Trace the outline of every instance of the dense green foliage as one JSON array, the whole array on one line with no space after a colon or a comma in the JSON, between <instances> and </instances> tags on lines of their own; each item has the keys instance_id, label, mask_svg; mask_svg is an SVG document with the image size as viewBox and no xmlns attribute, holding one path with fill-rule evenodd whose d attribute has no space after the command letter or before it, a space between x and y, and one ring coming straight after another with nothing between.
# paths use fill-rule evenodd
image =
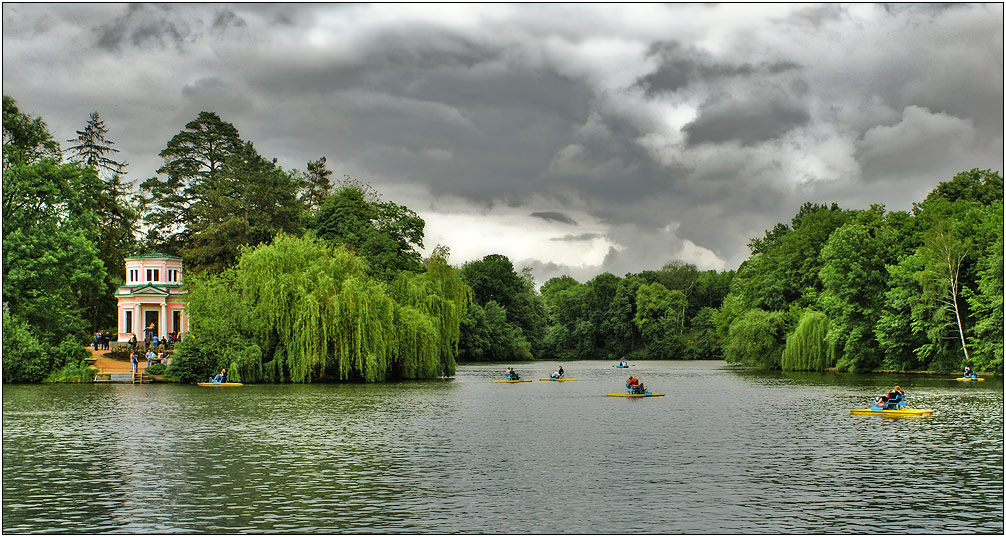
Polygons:
<instances>
[{"instance_id":1,"label":"dense green foliage","mask_svg":"<svg viewBox=\"0 0 1006 537\"><path fill-rule=\"evenodd\" d=\"M190 285L190 336L179 343L167 374L183 382L202 379L223 367L229 368L229 378L250 382L307 382L325 379L373 382L396 378L425 378L454 375L460 319L464 315L470 291L461 281L457 270L449 266L445 258L429 258L422 274L400 274L390 285L368 277L365 262L342 246L332 247L315 238L280 235L272 243L244 251L237 266L219 275L193 279Z\"/></svg>"},{"instance_id":2,"label":"dense green foliage","mask_svg":"<svg viewBox=\"0 0 1006 537\"><path fill-rule=\"evenodd\" d=\"M19 111L14 100L4 96L3 243L3 304L12 321L24 322L33 337L47 350L69 337L84 341L88 333L101 326L99 298L105 298L108 288L107 272L96 247L101 235L100 218L96 209L96 195L106 188L93 169L73 163L61 164L59 149L40 118L32 118ZM33 349L20 356L36 356L40 370L23 363L10 371L22 371L5 377L5 381L36 381L58 364L48 351L38 358Z\"/></svg>"},{"instance_id":3,"label":"dense green foliage","mask_svg":"<svg viewBox=\"0 0 1006 537\"><path fill-rule=\"evenodd\" d=\"M367 261L367 270L370 275L384 281L390 281L400 272L418 272L422 270L421 257L416 248L422 248L425 223L416 213L406 207L390 202L382 202L376 199L377 195L361 185L348 182L324 199L314 214L313 223L316 235L332 244L342 244Z\"/></svg>"},{"instance_id":4,"label":"dense green foliage","mask_svg":"<svg viewBox=\"0 0 1006 537\"><path fill-rule=\"evenodd\" d=\"M720 341L713 322L714 313L728 291L734 272L698 271L694 265L672 262L657 271L650 270L620 278L609 273L602 273L583 285L568 276L552 278L543 285L541 291L548 315L549 325L542 350L542 358L569 359L586 357L612 359L623 356L637 358L708 359L722 357Z\"/></svg>"},{"instance_id":5,"label":"dense green foliage","mask_svg":"<svg viewBox=\"0 0 1006 537\"><path fill-rule=\"evenodd\" d=\"M3 167L5 175L9 168L19 165L25 165L44 160L53 160L58 161L61 157L60 145L52 137L45 122L39 117L33 117L20 111L14 99L4 94L3 103L2 137L3 141Z\"/></svg>"},{"instance_id":6,"label":"dense green foliage","mask_svg":"<svg viewBox=\"0 0 1006 537\"><path fill-rule=\"evenodd\" d=\"M834 365L834 345L827 341L830 323L828 317L820 312L808 310L802 316L794 331L786 338L786 344L780 359L780 368L785 371L824 371Z\"/></svg>"},{"instance_id":7,"label":"dense green foliage","mask_svg":"<svg viewBox=\"0 0 1006 537\"><path fill-rule=\"evenodd\" d=\"M36 338L27 322L14 318L4 306L3 315L3 355L2 362L4 383L19 383L40 382L52 369L52 359L46 351L41 342Z\"/></svg>"},{"instance_id":8,"label":"dense green foliage","mask_svg":"<svg viewBox=\"0 0 1006 537\"><path fill-rule=\"evenodd\" d=\"M85 359L91 356L88 350L80 345L74 337L66 337L51 353L55 370L46 378L46 382L65 382L72 383L89 382L93 380L96 370L90 368Z\"/></svg>"},{"instance_id":9,"label":"dense green foliage","mask_svg":"<svg viewBox=\"0 0 1006 537\"><path fill-rule=\"evenodd\" d=\"M156 175L140 185L145 195L139 199L145 214L144 221L149 227L148 248L183 256L190 270L217 272L236 264L240 247L268 243L278 232L299 233L303 225L302 216L303 205L298 197L301 182L294 173L287 172L258 153L251 142L242 141L236 128L212 112L201 112L196 119L186 124L185 129L174 136L160 154L165 162Z\"/></svg>"},{"instance_id":10,"label":"dense green foliage","mask_svg":"<svg viewBox=\"0 0 1006 537\"><path fill-rule=\"evenodd\" d=\"M462 328L459 359L467 361L506 361L529 360L534 357L532 349L539 348L544 338L546 321L544 304L540 295L535 292L534 282L528 271L516 272L512 263L505 255L491 254L480 260L471 261L463 265L460 272L462 279L472 290L472 305L462 322Z\"/></svg>"},{"instance_id":11,"label":"dense green foliage","mask_svg":"<svg viewBox=\"0 0 1006 537\"><path fill-rule=\"evenodd\" d=\"M739 318L730 325L728 335L723 346L724 357L726 361L749 366L757 366L767 368L781 368L781 356L784 348L788 317L785 312L767 311L756 308L748 310Z\"/></svg>"},{"instance_id":12,"label":"dense green foliage","mask_svg":"<svg viewBox=\"0 0 1006 537\"><path fill-rule=\"evenodd\" d=\"M968 364L982 371L1003 372L1003 183L1000 174L987 170L971 170L939 185L910 212L886 212L881 205L858 211L805 204L789 226L780 224L751 243L752 256L741 265L728 296L714 318L728 361L772 368L820 370L825 363L847 372L881 369L955 371ZM797 331L787 336L787 351L779 362L766 334L752 326L752 315L768 324L767 311L789 316L782 324ZM797 327L791 327L793 314L812 308L824 313L824 318L804 316ZM825 341L818 340L826 320ZM748 351L765 347L761 356Z\"/></svg>"}]
</instances>

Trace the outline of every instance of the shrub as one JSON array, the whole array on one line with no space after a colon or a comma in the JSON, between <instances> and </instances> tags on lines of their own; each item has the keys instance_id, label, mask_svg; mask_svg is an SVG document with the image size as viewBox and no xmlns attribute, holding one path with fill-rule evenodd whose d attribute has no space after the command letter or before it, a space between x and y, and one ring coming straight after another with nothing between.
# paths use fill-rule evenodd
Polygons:
<instances>
[{"instance_id":1,"label":"shrub","mask_svg":"<svg viewBox=\"0 0 1006 537\"><path fill-rule=\"evenodd\" d=\"M156 362L149 365L146 369L146 373L153 375L159 375L164 374L167 368L162 363Z\"/></svg>"},{"instance_id":2,"label":"shrub","mask_svg":"<svg viewBox=\"0 0 1006 537\"><path fill-rule=\"evenodd\" d=\"M92 382L97 371L89 367L86 362L81 361L76 363L66 364L52 373L46 378L46 382L55 383L83 383Z\"/></svg>"},{"instance_id":3,"label":"shrub","mask_svg":"<svg viewBox=\"0 0 1006 537\"><path fill-rule=\"evenodd\" d=\"M53 369L59 369L65 366L71 366L76 367L92 354L84 347L82 343L72 336L67 335L55 349L51 350L51 361Z\"/></svg>"},{"instance_id":4,"label":"shrub","mask_svg":"<svg viewBox=\"0 0 1006 537\"><path fill-rule=\"evenodd\" d=\"M40 341L35 337L27 323L12 316L5 306L3 313L3 346L2 361L3 383L29 383L42 381L50 368L49 358Z\"/></svg>"}]
</instances>

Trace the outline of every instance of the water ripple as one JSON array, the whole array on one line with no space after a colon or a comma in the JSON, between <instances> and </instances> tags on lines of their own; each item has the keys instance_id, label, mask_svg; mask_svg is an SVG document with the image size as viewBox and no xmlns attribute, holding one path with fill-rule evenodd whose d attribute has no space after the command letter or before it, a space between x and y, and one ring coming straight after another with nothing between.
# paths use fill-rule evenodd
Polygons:
<instances>
[{"instance_id":1,"label":"water ripple","mask_svg":"<svg viewBox=\"0 0 1006 537\"><path fill-rule=\"evenodd\" d=\"M3 531L25 533L924 533L1003 533L1003 387L998 379L967 387L936 378L766 373L730 370L720 362L638 362L632 372L667 397L637 400L601 397L620 388L625 374L597 361L564 363L576 383L493 384L505 365L462 365L456 379L369 385L247 386L238 390L207 390L189 386L6 386L3 392ZM848 415L848 409L863 406L868 397L887 390L892 379L907 389L911 406L935 409L932 418L900 419ZM546 375L556 364L533 363L518 368L527 379Z\"/></svg>"}]
</instances>

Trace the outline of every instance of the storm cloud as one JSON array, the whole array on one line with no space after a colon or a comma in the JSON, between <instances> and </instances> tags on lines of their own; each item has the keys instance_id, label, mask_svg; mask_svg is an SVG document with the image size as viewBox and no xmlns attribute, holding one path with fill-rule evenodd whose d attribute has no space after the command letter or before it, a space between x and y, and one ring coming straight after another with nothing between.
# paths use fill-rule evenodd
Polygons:
<instances>
[{"instance_id":1,"label":"storm cloud","mask_svg":"<svg viewBox=\"0 0 1006 537\"><path fill-rule=\"evenodd\" d=\"M564 223L572 225L576 225L576 221L569 217L559 212L549 211L531 212L531 216L539 218L544 220Z\"/></svg>"},{"instance_id":2,"label":"storm cloud","mask_svg":"<svg viewBox=\"0 0 1006 537\"><path fill-rule=\"evenodd\" d=\"M203 109L219 113L263 154L291 170L324 155L336 178L346 175L372 184L384 197L414 209L427 223L425 245L450 245L454 264L499 252L532 269L539 282L564 273L583 280L605 271L621 275L681 260L702 268L733 269L748 256L747 242L779 222L787 222L806 201L861 208L880 202L892 210L908 209L939 183L968 168L1003 169L1003 8L1001 4L897 5L681 4L504 4L452 5L398 4L3 4L3 93L16 99L22 110L43 116L57 140L70 139L96 109L101 115L134 183L156 174L158 151Z\"/></svg>"}]
</instances>

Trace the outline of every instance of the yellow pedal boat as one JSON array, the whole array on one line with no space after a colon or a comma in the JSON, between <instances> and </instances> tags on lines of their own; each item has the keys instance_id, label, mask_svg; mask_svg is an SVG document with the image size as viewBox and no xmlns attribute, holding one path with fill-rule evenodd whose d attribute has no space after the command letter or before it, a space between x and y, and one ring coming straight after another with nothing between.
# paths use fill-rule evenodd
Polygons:
<instances>
[{"instance_id":1,"label":"yellow pedal boat","mask_svg":"<svg viewBox=\"0 0 1006 537\"><path fill-rule=\"evenodd\" d=\"M540 378L539 381L549 381L562 382L575 381L578 379L574 378L559 378L555 379L551 378Z\"/></svg>"},{"instance_id":2,"label":"yellow pedal boat","mask_svg":"<svg viewBox=\"0 0 1006 537\"><path fill-rule=\"evenodd\" d=\"M933 414L933 409L917 409L905 408L893 410L875 410L868 408L862 409L854 409L850 410L850 414L857 415L870 415L893 416L929 416Z\"/></svg>"},{"instance_id":3,"label":"yellow pedal boat","mask_svg":"<svg viewBox=\"0 0 1006 537\"><path fill-rule=\"evenodd\" d=\"M242 383L230 382L215 383L210 382L198 382L197 385L203 387L239 387L244 385Z\"/></svg>"},{"instance_id":4,"label":"yellow pedal boat","mask_svg":"<svg viewBox=\"0 0 1006 537\"><path fill-rule=\"evenodd\" d=\"M638 394L632 393L616 393L612 394L606 394L606 396L611 397L656 397L665 396L665 394L649 393Z\"/></svg>"},{"instance_id":5,"label":"yellow pedal boat","mask_svg":"<svg viewBox=\"0 0 1006 537\"><path fill-rule=\"evenodd\" d=\"M493 382L498 383L514 383L533 382L530 380L493 380Z\"/></svg>"},{"instance_id":6,"label":"yellow pedal boat","mask_svg":"<svg viewBox=\"0 0 1006 537\"><path fill-rule=\"evenodd\" d=\"M962 382L981 381L985 381L985 379L983 378L975 378L963 377L959 377L955 380Z\"/></svg>"}]
</instances>

